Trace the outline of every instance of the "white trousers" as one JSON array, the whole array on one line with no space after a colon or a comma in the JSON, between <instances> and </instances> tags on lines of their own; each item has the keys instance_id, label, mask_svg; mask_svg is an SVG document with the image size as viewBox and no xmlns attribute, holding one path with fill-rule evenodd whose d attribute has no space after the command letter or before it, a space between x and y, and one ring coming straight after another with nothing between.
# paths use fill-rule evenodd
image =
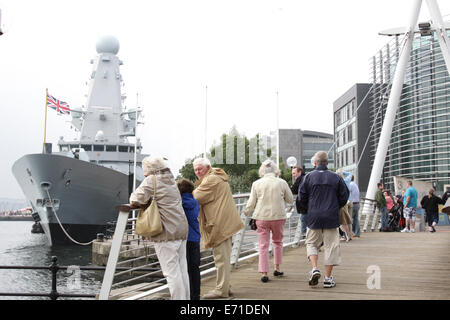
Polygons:
<instances>
[{"instance_id":1,"label":"white trousers","mask_svg":"<svg viewBox=\"0 0 450 320\"><path fill-rule=\"evenodd\" d=\"M187 269L186 248L186 240L175 240L177 241L155 242L154 246L164 277L166 278L172 300L190 300L190 295L189 278Z\"/></svg>"}]
</instances>

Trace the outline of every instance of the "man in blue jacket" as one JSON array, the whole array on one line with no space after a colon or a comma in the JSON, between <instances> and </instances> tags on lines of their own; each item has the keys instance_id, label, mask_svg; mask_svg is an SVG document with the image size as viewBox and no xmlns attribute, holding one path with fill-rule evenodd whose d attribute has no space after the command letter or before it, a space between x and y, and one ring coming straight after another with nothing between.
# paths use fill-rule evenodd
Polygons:
<instances>
[{"instance_id":1,"label":"man in blue jacket","mask_svg":"<svg viewBox=\"0 0 450 320\"><path fill-rule=\"evenodd\" d=\"M308 216L308 221L306 239L307 257L311 262L313 270L310 272L309 285L313 286L317 285L321 274L317 266L318 260L318 251L323 242L324 250L324 262L326 273L324 280L324 288L330 288L336 285L332 275L333 266L339 265L341 261L340 252L339 219L339 209L346 205L349 195L349 191L343 179L335 173L328 171L327 167L328 163L328 158L327 153L323 151L319 151L314 156L314 162L315 170L306 175L300 188L299 193L299 205L302 211L307 212Z\"/></svg>"}]
</instances>

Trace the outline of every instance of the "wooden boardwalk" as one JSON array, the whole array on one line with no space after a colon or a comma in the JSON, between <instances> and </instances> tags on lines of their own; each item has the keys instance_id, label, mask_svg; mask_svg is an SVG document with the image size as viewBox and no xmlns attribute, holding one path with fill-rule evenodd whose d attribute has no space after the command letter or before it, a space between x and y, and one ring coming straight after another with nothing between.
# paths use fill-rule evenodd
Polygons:
<instances>
[{"instance_id":1,"label":"wooden boardwalk","mask_svg":"<svg viewBox=\"0 0 450 320\"><path fill-rule=\"evenodd\" d=\"M450 227L438 227L439 232L433 233L426 232L406 233L386 233L374 232L362 233L360 238L356 238L348 243L341 242L341 250L342 264L333 270L336 287L327 289L323 288L322 283L325 270L323 266L323 253L319 253L319 268L323 274L317 287L309 287L308 282L308 274L311 269L310 264L306 257L306 249L304 245L297 248L285 248L281 268L285 275L278 278L274 277L271 269L268 283L262 283L258 271L258 258L243 262L232 273L231 279L233 295L230 299L267 300L312 300L316 299L351 300L376 299L397 300L413 299L428 300L440 299L450 300ZM215 274L202 279L202 295L215 287ZM368 289L368 278L374 279L374 269L369 268L379 268L380 282L380 288ZM375 286L375 281L369 281L370 286Z\"/></svg>"}]
</instances>

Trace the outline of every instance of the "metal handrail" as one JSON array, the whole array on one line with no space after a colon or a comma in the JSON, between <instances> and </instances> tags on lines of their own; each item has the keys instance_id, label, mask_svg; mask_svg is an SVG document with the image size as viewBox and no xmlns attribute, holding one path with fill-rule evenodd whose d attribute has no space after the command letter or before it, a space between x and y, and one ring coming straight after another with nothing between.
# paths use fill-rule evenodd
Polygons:
<instances>
[{"instance_id":1,"label":"metal handrail","mask_svg":"<svg viewBox=\"0 0 450 320\"><path fill-rule=\"evenodd\" d=\"M138 260L147 259L151 257L157 260L156 253L142 255L138 257L123 258L119 263L119 256L134 251L142 250L146 241L135 234L134 224L129 222L137 219L130 217L131 208L124 206L119 208L119 217L117 221L112 245L99 298L103 300L115 298L126 293L132 292L136 290L136 285L132 288L123 288L124 285L147 277L154 278L157 271L152 272L129 277L129 279L118 281L114 281L118 275L125 275L127 271L117 272L117 265L121 265L135 262ZM242 220L243 220L245 227L233 236L233 242L231 264L236 268L240 262L259 255L258 244L256 238L256 232L249 229L248 224L249 217L243 214L250 193L233 195ZM294 214L294 204L286 209L292 214L286 221L284 236L284 247L289 246L298 245L305 240L300 239L300 229L299 216ZM200 268L202 277L216 270L211 249L202 251ZM146 283L142 286L159 285L159 286L142 293L137 294L124 299L129 300L137 299L167 289L165 278L159 278L148 283ZM139 244L137 248L120 250L120 248L128 236L132 236L135 241ZM134 271L140 271L140 267L133 266L128 269L129 272ZM117 287L122 287L117 293L111 294L111 290ZM152 243L147 243L146 248L153 248ZM151 265L155 265L159 262L151 262ZM272 245L269 250L272 252Z\"/></svg>"},{"instance_id":2,"label":"metal handrail","mask_svg":"<svg viewBox=\"0 0 450 320\"><path fill-rule=\"evenodd\" d=\"M0 292L0 296L11 296L44 297L48 297L54 300L58 299L60 297L87 298L95 298L98 296L95 294L78 294L60 293L56 291L57 285L57 279L56 275L59 270L67 270L72 266L59 266L57 263L57 257L53 255L52 260L52 265L48 266L14 266L10 265L6 266L4 265L0 266L0 270L48 270L52 272L52 285L51 283L52 291L49 293L25 292ZM105 271L106 267L98 266L77 266L78 270L91 271ZM158 268L144 268L144 266L138 270L142 271L159 273L162 271ZM130 272L130 268L126 267L116 267L116 271L121 271L124 273Z\"/></svg>"},{"instance_id":3,"label":"metal handrail","mask_svg":"<svg viewBox=\"0 0 450 320\"><path fill-rule=\"evenodd\" d=\"M60 270L67 270L70 266L59 266L57 263L57 257L53 255L52 260L52 264L49 266L0 266L0 269L5 269L9 270L13 269L24 270L50 270L52 274L51 291L47 293L25 292L0 292L0 296L17 296L40 297L48 297L52 300L56 300L60 297L88 298L96 298L96 294L77 294L59 293L57 290L57 272ZM105 267L77 267L81 270L105 270Z\"/></svg>"},{"instance_id":4,"label":"metal handrail","mask_svg":"<svg viewBox=\"0 0 450 320\"><path fill-rule=\"evenodd\" d=\"M149 254L143 255L122 261L116 261L114 268L114 277L122 276L135 273L139 275L111 284L111 287L119 287L131 282L148 277L155 278L152 282L142 284L139 288L160 284L160 286L149 291L150 292L157 292L167 288L161 269L159 268L156 254L154 252ZM238 253L231 264L236 268L239 262L259 255L255 231L249 232L247 224L248 217L242 214L247 201L241 202L243 198L247 200L250 194L240 194L232 196L235 200L239 212L245 224L245 228L236 234L233 238L234 245L233 250ZM47 293L45 292L0 292L0 296L17 296L40 297L48 297L52 300L56 300L61 297L74 298L96 298L97 294L58 293L57 288L57 272L60 270L67 270L70 266L59 266L57 263L57 257L53 256L51 266L0 266L0 269L49 270L52 274L51 291ZM118 254L128 254L134 251L141 250L147 241L136 235L133 222L137 218L129 218L127 212L119 212L126 216L126 221L122 223L123 230L120 245L136 241L137 247L132 249L118 250ZM210 273L216 270L211 250L204 250L204 254L201 258L201 263L200 267L202 276ZM284 246L295 244L291 240L292 229L290 220L294 219L297 220L297 229L299 229L298 217L292 215L286 223L285 230L287 230L285 237L289 237L289 241ZM106 271L107 267L97 266L77 266L78 270L93 271ZM129 263L134 263L144 259L154 259L151 263L139 266L123 267L122 265ZM120 294L131 292L137 289L136 286L128 290L122 290ZM152 244L147 244L146 248L152 248ZM243 241L237 241L239 236ZM108 298L114 297L108 293ZM129 235L133 238L128 239Z\"/></svg>"}]
</instances>

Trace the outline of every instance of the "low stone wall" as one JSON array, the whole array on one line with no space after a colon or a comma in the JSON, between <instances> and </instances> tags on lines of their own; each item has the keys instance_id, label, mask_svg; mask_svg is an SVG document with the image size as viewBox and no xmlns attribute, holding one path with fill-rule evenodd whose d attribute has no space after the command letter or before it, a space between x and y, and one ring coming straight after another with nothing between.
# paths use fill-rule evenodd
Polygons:
<instances>
[{"instance_id":1,"label":"low stone wall","mask_svg":"<svg viewBox=\"0 0 450 320\"><path fill-rule=\"evenodd\" d=\"M135 239L128 244L121 245L121 252L119 256L119 262L127 260L141 257L150 255L155 253L153 246L151 243L152 242ZM103 241L95 240L92 245L92 264L100 266L106 266L107 264L108 258L112 243L112 239L106 239ZM144 258L141 259L121 264L120 267L136 267L151 263ZM212 251L210 249L206 250L201 245L201 258L207 257L212 255ZM212 256L211 258L207 260L212 262Z\"/></svg>"},{"instance_id":2,"label":"low stone wall","mask_svg":"<svg viewBox=\"0 0 450 320\"><path fill-rule=\"evenodd\" d=\"M122 245L120 251L126 251L119 254L119 262L122 261L140 257L150 255L155 253L153 247L149 242L145 242L141 240L133 240L130 244ZM109 253L111 249L112 242L111 238L103 241L95 240L92 245L92 264L100 266L106 266L107 264ZM120 266L127 267L135 267L143 265L148 263L145 258L139 260L133 261Z\"/></svg>"}]
</instances>

